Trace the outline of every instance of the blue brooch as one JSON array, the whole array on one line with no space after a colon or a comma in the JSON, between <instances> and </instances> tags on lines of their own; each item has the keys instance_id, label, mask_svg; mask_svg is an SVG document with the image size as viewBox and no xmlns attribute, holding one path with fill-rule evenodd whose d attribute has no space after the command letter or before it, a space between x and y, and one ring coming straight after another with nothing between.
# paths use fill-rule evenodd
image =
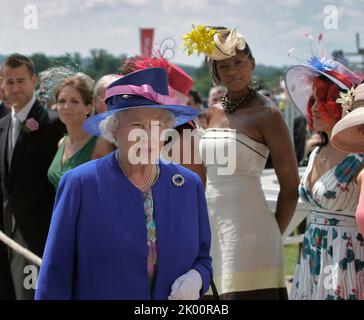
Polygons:
<instances>
[{"instance_id":1,"label":"blue brooch","mask_svg":"<svg viewBox=\"0 0 364 320\"><path fill-rule=\"evenodd\" d=\"M173 174L172 181L174 185L179 187L183 185L185 181L184 177L180 174L175 174L174 176Z\"/></svg>"}]
</instances>

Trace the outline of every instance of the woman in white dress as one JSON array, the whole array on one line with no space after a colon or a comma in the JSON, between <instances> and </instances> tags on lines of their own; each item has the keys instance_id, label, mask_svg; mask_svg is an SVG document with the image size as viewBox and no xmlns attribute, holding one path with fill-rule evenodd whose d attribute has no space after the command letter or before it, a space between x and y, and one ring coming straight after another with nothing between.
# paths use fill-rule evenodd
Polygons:
<instances>
[{"instance_id":1,"label":"woman in white dress","mask_svg":"<svg viewBox=\"0 0 364 320\"><path fill-rule=\"evenodd\" d=\"M212 234L212 242L211 255L213 259L214 281L222 299L287 299L287 294L284 281L283 258L283 248L281 236L287 227L296 207L298 195L298 175L296 158L288 131L280 112L268 98L258 93L252 81L252 75L255 65L255 61L248 45L242 35L234 30L201 26L185 36L187 50L191 53L199 46L194 45L195 34L206 34L211 35L214 46L203 51L207 56L214 84L225 86L228 90L221 103L209 109L207 116L208 127L201 141L200 149L207 168L207 181L206 188ZM270 152L280 186L280 190L275 213L269 209L259 180ZM230 152L226 162L219 161L226 151ZM223 174L221 169L230 170L229 174Z\"/></svg>"}]
</instances>

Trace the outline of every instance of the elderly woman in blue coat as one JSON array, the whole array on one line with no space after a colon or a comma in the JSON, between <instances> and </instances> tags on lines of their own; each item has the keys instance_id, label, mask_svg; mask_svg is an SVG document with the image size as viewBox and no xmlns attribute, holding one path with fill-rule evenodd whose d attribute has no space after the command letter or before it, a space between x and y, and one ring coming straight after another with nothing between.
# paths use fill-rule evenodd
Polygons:
<instances>
[{"instance_id":1,"label":"elderly woman in blue coat","mask_svg":"<svg viewBox=\"0 0 364 320\"><path fill-rule=\"evenodd\" d=\"M159 68L152 68L128 74L109 85L106 95L108 110L89 119L85 124L85 128L91 135L100 135L115 143L118 148L115 152L95 161L91 161L72 170L63 176L59 185L51 224L43 258L35 299L198 299L207 292L212 276L210 249L210 229L203 186L198 175L179 165L160 159L159 153L163 145L163 138L155 134L174 125L179 125L196 117L196 111L168 95L168 84L166 70Z\"/></svg>"}]
</instances>

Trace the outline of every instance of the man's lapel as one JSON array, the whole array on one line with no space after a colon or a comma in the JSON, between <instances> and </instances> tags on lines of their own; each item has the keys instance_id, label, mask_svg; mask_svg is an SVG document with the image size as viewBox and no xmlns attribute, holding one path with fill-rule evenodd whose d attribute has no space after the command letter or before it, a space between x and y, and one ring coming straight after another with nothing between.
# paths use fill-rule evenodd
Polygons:
<instances>
[{"instance_id":1,"label":"man's lapel","mask_svg":"<svg viewBox=\"0 0 364 320\"><path fill-rule=\"evenodd\" d=\"M35 133L25 131L24 128L21 128L19 134L18 138L14 147L11 163L9 177L9 181L10 183L16 171L23 154L25 147L27 143L31 137L31 135ZM31 109L26 119L30 119L32 118L37 121L40 128L42 120L44 120L44 115L48 112L41 106L37 100L36 100Z\"/></svg>"}]
</instances>

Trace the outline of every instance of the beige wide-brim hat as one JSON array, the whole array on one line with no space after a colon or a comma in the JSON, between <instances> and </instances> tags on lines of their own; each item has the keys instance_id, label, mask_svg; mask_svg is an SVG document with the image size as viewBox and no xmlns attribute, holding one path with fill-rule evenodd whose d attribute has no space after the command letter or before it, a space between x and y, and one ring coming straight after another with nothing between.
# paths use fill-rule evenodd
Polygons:
<instances>
[{"instance_id":1,"label":"beige wide-brim hat","mask_svg":"<svg viewBox=\"0 0 364 320\"><path fill-rule=\"evenodd\" d=\"M351 107L352 111L349 113L339 121L335 125L332 132L331 141L332 145L337 149L345 152L356 153L364 153L364 135L359 131L357 126L364 125L364 84L360 84L354 91L354 100Z\"/></svg>"}]
</instances>

